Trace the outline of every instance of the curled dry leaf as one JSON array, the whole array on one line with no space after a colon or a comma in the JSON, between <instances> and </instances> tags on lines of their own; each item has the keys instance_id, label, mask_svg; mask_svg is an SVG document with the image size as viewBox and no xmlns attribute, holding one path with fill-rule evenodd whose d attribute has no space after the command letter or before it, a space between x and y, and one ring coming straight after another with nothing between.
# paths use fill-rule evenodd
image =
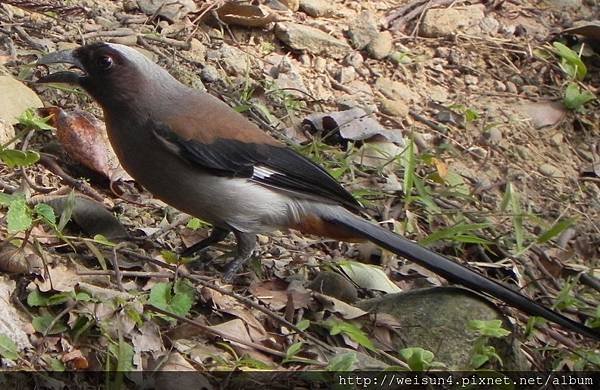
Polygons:
<instances>
[{"instance_id":1,"label":"curled dry leaf","mask_svg":"<svg viewBox=\"0 0 600 390\"><path fill-rule=\"evenodd\" d=\"M342 138L348 140L358 141L370 139L377 139L397 143L404 146L404 141L401 131L396 129L389 130L383 127L372 115L368 114L361 108L356 107L349 110L327 113L317 113L309 115L303 122L303 125L310 125L313 129L326 135L332 132L337 131Z\"/></svg>"},{"instance_id":2,"label":"curled dry leaf","mask_svg":"<svg viewBox=\"0 0 600 390\"><path fill-rule=\"evenodd\" d=\"M272 22L276 19L274 14L270 13L265 7L245 4L241 4L233 2L227 2L216 11L220 20L225 23L233 25L238 25L246 27L263 27Z\"/></svg>"},{"instance_id":3,"label":"curled dry leaf","mask_svg":"<svg viewBox=\"0 0 600 390\"><path fill-rule=\"evenodd\" d=\"M106 176L111 182L118 181L134 181L121 166L109 142L104 123L89 113L81 110L66 111L57 107L50 107L39 110L43 116L52 115L52 123L56 130L57 138L71 158L90 169Z\"/></svg>"},{"instance_id":4,"label":"curled dry leaf","mask_svg":"<svg viewBox=\"0 0 600 390\"><path fill-rule=\"evenodd\" d=\"M0 247L0 271L11 273L29 274L30 273L41 274L43 271L43 263L41 259L28 244L23 247L15 246L6 240Z\"/></svg>"},{"instance_id":5,"label":"curled dry leaf","mask_svg":"<svg viewBox=\"0 0 600 390\"><path fill-rule=\"evenodd\" d=\"M310 301L310 292L307 290L300 290L297 286L292 289L288 289L288 284L278 279L273 279L275 280L252 284L249 289L252 293L255 296L264 303L269 305L270 309L277 311L286 307L290 299L294 309L307 308Z\"/></svg>"},{"instance_id":6,"label":"curled dry leaf","mask_svg":"<svg viewBox=\"0 0 600 390\"><path fill-rule=\"evenodd\" d=\"M155 381L154 385L156 389L201 389L212 390L213 386L209 382L207 378L202 374L198 372L192 375L173 375L174 372L189 371L197 371L179 352L171 352L164 365L162 365L155 375Z\"/></svg>"},{"instance_id":7,"label":"curled dry leaf","mask_svg":"<svg viewBox=\"0 0 600 390\"><path fill-rule=\"evenodd\" d=\"M318 293L315 292L314 295L317 300L322 304L325 309L333 313L337 313L341 315L344 319L354 319L363 316L367 314L367 312L360 309L335 298Z\"/></svg>"}]
</instances>

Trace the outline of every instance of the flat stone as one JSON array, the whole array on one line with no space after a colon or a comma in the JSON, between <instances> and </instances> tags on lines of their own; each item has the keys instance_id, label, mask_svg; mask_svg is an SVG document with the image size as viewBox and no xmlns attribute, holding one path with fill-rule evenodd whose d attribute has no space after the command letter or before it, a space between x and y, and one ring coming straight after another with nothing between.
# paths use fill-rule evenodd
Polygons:
<instances>
[{"instance_id":1,"label":"flat stone","mask_svg":"<svg viewBox=\"0 0 600 390\"><path fill-rule=\"evenodd\" d=\"M542 164L538 169L540 173L544 175L545 176L555 178L560 178L565 177L564 173L558 168L550 164Z\"/></svg>"},{"instance_id":2,"label":"flat stone","mask_svg":"<svg viewBox=\"0 0 600 390\"><path fill-rule=\"evenodd\" d=\"M330 2L323 0L300 0L299 8L308 15L314 17L328 16L332 13L333 9Z\"/></svg>"},{"instance_id":3,"label":"flat stone","mask_svg":"<svg viewBox=\"0 0 600 390\"><path fill-rule=\"evenodd\" d=\"M27 87L26 85L10 76L0 76L0 100L0 119L10 124L14 124L18 123L17 118L21 116L28 108L38 108L43 107L43 103L34 91Z\"/></svg>"},{"instance_id":4,"label":"flat stone","mask_svg":"<svg viewBox=\"0 0 600 390\"><path fill-rule=\"evenodd\" d=\"M217 68L211 65L205 65L203 69L201 70L200 75L201 79L205 82L208 83L212 83L218 81L220 78L219 72Z\"/></svg>"},{"instance_id":5,"label":"flat stone","mask_svg":"<svg viewBox=\"0 0 600 390\"><path fill-rule=\"evenodd\" d=\"M275 30L276 37L289 47L296 50L305 50L314 54L326 54L333 58L342 58L350 49L349 45L345 42L333 37L318 29L304 25L286 22L276 23Z\"/></svg>"},{"instance_id":6,"label":"flat stone","mask_svg":"<svg viewBox=\"0 0 600 390\"><path fill-rule=\"evenodd\" d=\"M196 3L192 0L179 0L175 1L169 0L137 0L138 6L143 13L150 16L155 14L163 17L173 22L180 20L189 13L198 11Z\"/></svg>"},{"instance_id":7,"label":"flat stone","mask_svg":"<svg viewBox=\"0 0 600 390\"><path fill-rule=\"evenodd\" d=\"M371 11L364 11L351 23L348 33L352 47L359 50L363 49L377 36L379 32L376 17Z\"/></svg>"},{"instance_id":8,"label":"flat stone","mask_svg":"<svg viewBox=\"0 0 600 390\"><path fill-rule=\"evenodd\" d=\"M347 55L344 59L344 63L357 69L361 67L364 61L364 59L362 55L358 52L351 52L351 53Z\"/></svg>"},{"instance_id":9,"label":"flat stone","mask_svg":"<svg viewBox=\"0 0 600 390\"><path fill-rule=\"evenodd\" d=\"M10 141L11 140L15 137L15 131L13 126L9 122L4 120L5 119L0 119L0 144L4 144Z\"/></svg>"},{"instance_id":10,"label":"flat stone","mask_svg":"<svg viewBox=\"0 0 600 390\"><path fill-rule=\"evenodd\" d=\"M356 73L355 68L351 66L346 66L348 67L342 67L338 73L337 76L337 80L342 84L350 83L351 82L356 78Z\"/></svg>"},{"instance_id":11,"label":"flat stone","mask_svg":"<svg viewBox=\"0 0 600 390\"><path fill-rule=\"evenodd\" d=\"M384 97L380 101L380 109L382 113L392 116L396 117L403 118L407 116L409 112L409 107L402 101L389 99Z\"/></svg>"},{"instance_id":12,"label":"flat stone","mask_svg":"<svg viewBox=\"0 0 600 390\"><path fill-rule=\"evenodd\" d=\"M476 25L485 18L485 6L481 4L477 4L469 6L452 8L434 8L427 11L423 19L420 30L421 35L427 37L441 37L450 36L459 31L463 31Z\"/></svg>"},{"instance_id":13,"label":"flat stone","mask_svg":"<svg viewBox=\"0 0 600 390\"><path fill-rule=\"evenodd\" d=\"M367 46L367 52L371 58L376 59L382 59L388 56L392 50L393 46L392 36L389 31L385 31L378 34Z\"/></svg>"},{"instance_id":14,"label":"flat stone","mask_svg":"<svg viewBox=\"0 0 600 390\"><path fill-rule=\"evenodd\" d=\"M384 77L382 77L376 80L375 86L377 90L378 90L386 97L393 100L412 101L416 100L417 96L410 88L403 84L389 79Z\"/></svg>"}]
</instances>

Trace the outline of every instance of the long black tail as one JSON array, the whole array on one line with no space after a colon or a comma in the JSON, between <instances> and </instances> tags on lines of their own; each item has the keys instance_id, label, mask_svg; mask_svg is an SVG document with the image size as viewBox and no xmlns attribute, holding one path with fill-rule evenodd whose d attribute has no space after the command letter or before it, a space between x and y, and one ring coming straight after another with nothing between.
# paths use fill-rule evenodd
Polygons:
<instances>
[{"instance_id":1,"label":"long black tail","mask_svg":"<svg viewBox=\"0 0 600 390\"><path fill-rule=\"evenodd\" d=\"M439 254L429 250L390 231L369 222L349 212L322 217L331 223L343 226L345 230L350 230L358 235L366 238L382 247L418 264L454 283L460 284L477 292L486 293L530 315L543 317L570 330L600 341L600 331L587 327L535 302L531 299L498 282L484 276Z\"/></svg>"}]
</instances>

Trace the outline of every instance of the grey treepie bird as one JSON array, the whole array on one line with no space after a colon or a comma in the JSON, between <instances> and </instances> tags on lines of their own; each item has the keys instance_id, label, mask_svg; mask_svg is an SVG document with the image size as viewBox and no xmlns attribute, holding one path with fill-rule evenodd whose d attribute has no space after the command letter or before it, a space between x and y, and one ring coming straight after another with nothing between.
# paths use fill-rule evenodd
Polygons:
<instances>
[{"instance_id":1,"label":"grey treepie bird","mask_svg":"<svg viewBox=\"0 0 600 390\"><path fill-rule=\"evenodd\" d=\"M477 292L488 294L530 315L539 316L585 336L600 340L600 332L562 315L498 282L364 219L355 213L362 207L325 169L279 142L215 97L183 85L162 68L134 49L123 45L104 43L94 43L69 51L54 52L40 59L37 64L67 63L78 68L83 72L65 71L53 73L39 79L40 83L61 82L80 86L102 106L110 141L124 169L139 183L155 196L177 209L211 223L215 227L209 237L192 249L199 249L221 241L231 232L235 235L237 246L235 258L228 266L224 277L229 280L250 257L256 245L256 234L288 229L348 241L368 240L422 266L454 283L460 284Z\"/></svg>"}]
</instances>

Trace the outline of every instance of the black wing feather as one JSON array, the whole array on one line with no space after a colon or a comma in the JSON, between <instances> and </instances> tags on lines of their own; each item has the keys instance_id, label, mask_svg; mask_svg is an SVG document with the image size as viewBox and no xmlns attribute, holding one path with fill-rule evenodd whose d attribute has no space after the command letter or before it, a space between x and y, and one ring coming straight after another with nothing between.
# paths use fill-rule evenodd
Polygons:
<instances>
[{"instance_id":1,"label":"black wing feather","mask_svg":"<svg viewBox=\"0 0 600 390\"><path fill-rule=\"evenodd\" d=\"M187 161L201 168L220 176L249 178L254 181L270 186L310 195L317 195L344 205L352 209L358 209L362 206L324 169L307 158L287 147L264 144L249 143L227 139L218 139L208 144L193 140L184 139L164 124L153 124L154 134L164 143ZM253 177L254 167L258 165L277 172L264 178Z\"/></svg>"}]
</instances>

